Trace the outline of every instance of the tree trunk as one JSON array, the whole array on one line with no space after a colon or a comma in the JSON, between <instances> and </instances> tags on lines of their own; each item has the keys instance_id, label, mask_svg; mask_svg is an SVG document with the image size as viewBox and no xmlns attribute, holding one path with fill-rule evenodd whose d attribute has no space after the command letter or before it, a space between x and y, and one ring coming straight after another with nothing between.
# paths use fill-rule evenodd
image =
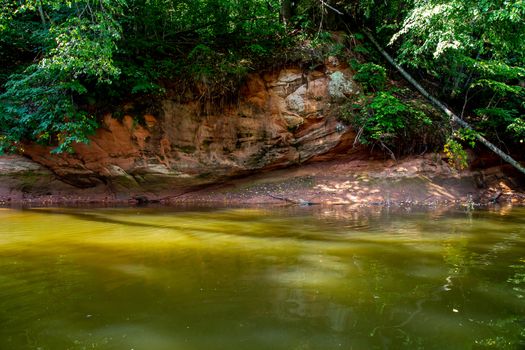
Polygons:
<instances>
[{"instance_id":1,"label":"tree trunk","mask_svg":"<svg viewBox=\"0 0 525 350\"><path fill-rule=\"evenodd\" d=\"M282 0L281 5L281 10L280 8L281 16L282 20L286 27L290 22L291 18L294 16L295 12L295 8L296 6L294 0Z\"/></svg>"},{"instance_id":2,"label":"tree trunk","mask_svg":"<svg viewBox=\"0 0 525 350\"><path fill-rule=\"evenodd\" d=\"M41 2L40 2L38 6L38 12L43 26L46 27L47 25L45 18L45 16Z\"/></svg>"},{"instance_id":3,"label":"tree trunk","mask_svg":"<svg viewBox=\"0 0 525 350\"><path fill-rule=\"evenodd\" d=\"M442 111L454 122L464 128L473 130L472 128L467 122L460 118L440 101L431 95L407 72L399 65L395 61L381 46L375 39L369 31L363 30L368 39L375 45L378 50L385 58L385 59L399 71L407 81L411 83L419 92L433 104ZM478 133L476 131L475 136L478 141L482 143L491 150L522 173L525 174L525 168L510 156L501 150Z\"/></svg>"}]
</instances>

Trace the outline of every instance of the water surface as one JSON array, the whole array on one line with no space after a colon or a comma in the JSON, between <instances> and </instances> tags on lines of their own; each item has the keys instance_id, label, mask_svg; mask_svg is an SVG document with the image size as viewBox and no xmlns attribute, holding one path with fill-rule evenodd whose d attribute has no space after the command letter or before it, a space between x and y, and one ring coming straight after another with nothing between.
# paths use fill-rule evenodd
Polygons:
<instances>
[{"instance_id":1,"label":"water surface","mask_svg":"<svg viewBox=\"0 0 525 350\"><path fill-rule=\"evenodd\" d=\"M0 209L0 349L133 349L138 350L265 349L520 349L525 347L525 208L512 208L485 210L428 210L376 208L365 210L335 207L180 210L151 208L73 209Z\"/></svg>"}]
</instances>

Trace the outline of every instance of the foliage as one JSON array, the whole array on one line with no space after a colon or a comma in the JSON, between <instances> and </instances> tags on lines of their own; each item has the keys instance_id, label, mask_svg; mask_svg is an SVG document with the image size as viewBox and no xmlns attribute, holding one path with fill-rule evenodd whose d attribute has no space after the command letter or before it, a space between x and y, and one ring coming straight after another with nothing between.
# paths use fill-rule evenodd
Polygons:
<instances>
[{"instance_id":1,"label":"foliage","mask_svg":"<svg viewBox=\"0 0 525 350\"><path fill-rule=\"evenodd\" d=\"M322 62L329 56L341 56L352 46L357 70L355 77L369 94L360 97L360 106L350 108L360 113L351 122L363 127L362 141L399 149L403 145L413 150L414 146L406 144L406 138L413 138L412 142L426 142L419 136L428 134L429 125L419 109L406 101L411 100L395 90L386 90L386 70L378 63L363 62L363 58L371 59L373 52L360 34L347 32L366 26L385 44L389 43L400 61L431 86L436 86L434 92L488 137L519 145L525 137L525 2L521 0L342 0L327 2L312 0L41 0L0 0L0 151L15 151L21 142L34 141L55 146L57 151L70 150L75 142L85 142L97 126L97 119L104 104L113 106L131 98L151 101L167 92L173 97L212 101L235 96L247 72L293 60L286 47L300 48L312 65ZM453 134L447 150L454 153L464 141ZM439 139L450 128L439 124ZM328 30L344 30L348 35L334 35ZM345 13L341 17L332 8Z\"/></svg>"},{"instance_id":2,"label":"foliage","mask_svg":"<svg viewBox=\"0 0 525 350\"><path fill-rule=\"evenodd\" d=\"M365 132L362 138L365 140L384 140L395 137L398 131L402 130L405 126L405 116L409 110L409 108L391 93L385 92L379 92L370 102L363 111L365 120L363 125Z\"/></svg>"},{"instance_id":3,"label":"foliage","mask_svg":"<svg viewBox=\"0 0 525 350\"><path fill-rule=\"evenodd\" d=\"M430 90L488 138L510 145L521 145L525 135L525 5L522 0L397 0L387 2L376 0L341 0L336 4L357 19L357 27L368 27L385 46L390 43L390 49L398 53L396 59L414 73ZM462 152L467 143L447 128L441 130L449 133L446 151L453 155L449 158L455 163L453 154L458 154L458 159L463 158ZM358 79L365 82L365 88L372 91L366 83L367 79L358 74Z\"/></svg>"},{"instance_id":4,"label":"foliage","mask_svg":"<svg viewBox=\"0 0 525 350\"><path fill-rule=\"evenodd\" d=\"M358 138L361 143L371 145L378 144L392 155L414 151L417 144L426 148L434 142L429 135L436 126L430 116L429 111L425 111L414 103L408 102L406 98L401 99L402 91L391 89L389 90L381 91L376 94L362 95L360 100L349 103L343 117L344 121L353 125L358 131Z\"/></svg>"},{"instance_id":5,"label":"foliage","mask_svg":"<svg viewBox=\"0 0 525 350\"><path fill-rule=\"evenodd\" d=\"M153 96L164 93L167 87L183 92L188 89L199 97L219 96L235 92L246 73L260 65L287 39L279 15L279 0L179 0L73 0L69 1L49 0L0 0L0 136L0 151L15 151L21 141L35 141L56 146L55 151L71 150L75 142L85 142L97 126L96 105L119 102L132 94Z\"/></svg>"},{"instance_id":6,"label":"foliage","mask_svg":"<svg viewBox=\"0 0 525 350\"><path fill-rule=\"evenodd\" d=\"M374 63L365 63L360 65L354 77L355 80L362 83L363 87L367 90L375 91L383 89L387 79L386 69L382 66L378 65Z\"/></svg>"},{"instance_id":7,"label":"foliage","mask_svg":"<svg viewBox=\"0 0 525 350\"><path fill-rule=\"evenodd\" d=\"M167 85L171 89L178 89L180 94L197 86L196 96L217 97L235 92L237 87L246 73L258 67L267 59L272 58L272 52L280 47L287 40L282 24L279 20L279 1L247 0L184 0L175 2L170 0L146 1L133 0L129 2L125 17L120 19L127 38L119 43L118 64L123 66L122 80L113 93L120 94L129 90L139 91L162 92ZM168 80L177 82L172 84Z\"/></svg>"},{"instance_id":8,"label":"foliage","mask_svg":"<svg viewBox=\"0 0 525 350\"><path fill-rule=\"evenodd\" d=\"M0 152L13 151L20 140L29 139L46 144L50 143L59 145L56 151L70 150L74 142L87 142L87 136L94 131L97 125L94 117L88 113L77 108L77 98L88 93L87 85L108 84L119 75L119 69L114 65L113 52L122 30L113 18L120 8L115 5L110 13L104 6L105 0L93 3L94 9L89 2L76 2L64 7L60 2L54 1L42 2L50 9L57 9L56 13L46 21L45 17L41 18L43 29L29 35L38 35L39 39L27 39L30 44L33 40L42 44L39 61L30 64L21 72L10 76L9 80L4 84L5 91L0 97L0 132L4 135L0 140ZM29 1L16 10L22 14L35 10L36 4Z\"/></svg>"},{"instance_id":9,"label":"foliage","mask_svg":"<svg viewBox=\"0 0 525 350\"><path fill-rule=\"evenodd\" d=\"M416 0L398 32L391 39L390 44L398 44L399 59L405 64L415 69L423 70L442 87L441 97L459 105L464 112L471 112L470 116L477 126L491 137L501 135L508 141L517 141L522 137L519 128L525 109L524 101L525 97L524 83L525 77L525 3L521 0L485 0L481 1L467 0Z\"/></svg>"},{"instance_id":10,"label":"foliage","mask_svg":"<svg viewBox=\"0 0 525 350\"><path fill-rule=\"evenodd\" d=\"M512 123L508 125L507 130L508 130L513 134L520 138L519 142L523 144L523 138L525 138L525 116L524 116L520 118L515 118Z\"/></svg>"},{"instance_id":11,"label":"foliage","mask_svg":"<svg viewBox=\"0 0 525 350\"><path fill-rule=\"evenodd\" d=\"M468 163L468 156L466 152L461 143L453 138L449 138L444 146L444 150L445 154L448 159L448 163L453 167L459 169L463 169L467 167Z\"/></svg>"},{"instance_id":12,"label":"foliage","mask_svg":"<svg viewBox=\"0 0 525 350\"><path fill-rule=\"evenodd\" d=\"M476 134L475 130L462 128L454 131L449 137L444 146L444 151L448 159L448 163L453 167L460 169L465 169L468 165L468 155L462 144L466 144L473 148L475 147Z\"/></svg>"}]
</instances>

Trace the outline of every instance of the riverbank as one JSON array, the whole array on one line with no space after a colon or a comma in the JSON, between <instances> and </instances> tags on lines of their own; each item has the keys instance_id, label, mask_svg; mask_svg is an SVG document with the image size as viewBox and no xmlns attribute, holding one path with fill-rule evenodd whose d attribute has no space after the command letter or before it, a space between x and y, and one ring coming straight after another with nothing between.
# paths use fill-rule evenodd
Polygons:
<instances>
[{"instance_id":1,"label":"riverbank","mask_svg":"<svg viewBox=\"0 0 525 350\"><path fill-rule=\"evenodd\" d=\"M11 168L19 177L4 172L0 193L0 203L4 205L30 204L35 205L131 205L155 203L170 205L193 204L242 205L265 204L290 204L305 205L314 204L397 205L418 205L429 206L453 204L474 204L507 203L525 205L525 195L520 177L509 167L504 165L493 166L482 170L468 170L459 172L453 169L437 154L428 154L423 156L409 157L398 161L371 159L338 159L259 173L203 187L189 187L183 190L170 191L169 187L157 192L139 192L120 190L116 193L110 188L79 188L66 184L44 169L34 167L31 163L11 162L11 166L17 164L18 168Z\"/></svg>"},{"instance_id":2,"label":"riverbank","mask_svg":"<svg viewBox=\"0 0 525 350\"><path fill-rule=\"evenodd\" d=\"M336 160L327 162L306 164L299 167L273 171L241 179L234 180L215 186L191 192L170 199L171 202L203 202L233 204L286 203L303 205L314 204L400 205L404 204L430 206L446 204L479 204L502 203L525 204L525 195L520 188L519 180L508 166L498 166L482 170L457 172L435 155L427 155L418 157L411 157L397 162L376 160L354 160L350 161Z\"/></svg>"}]
</instances>

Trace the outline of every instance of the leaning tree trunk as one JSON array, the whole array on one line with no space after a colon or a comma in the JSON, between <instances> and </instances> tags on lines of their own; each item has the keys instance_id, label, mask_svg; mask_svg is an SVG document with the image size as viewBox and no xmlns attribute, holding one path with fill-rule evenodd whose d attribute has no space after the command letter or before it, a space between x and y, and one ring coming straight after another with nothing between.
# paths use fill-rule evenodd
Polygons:
<instances>
[{"instance_id":1,"label":"leaning tree trunk","mask_svg":"<svg viewBox=\"0 0 525 350\"><path fill-rule=\"evenodd\" d=\"M296 5L295 4L293 0L282 0L280 12L283 23L287 26L294 15Z\"/></svg>"},{"instance_id":2,"label":"leaning tree trunk","mask_svg":"<svg viewBox=\"0 0 525 350\"><path fill-rule=\"evenodd\" d=\"M440 101L431 95L407 72L398 64L395 61L381 46L375 39L369 31L363 30L368 39L372 42L389 63L395 67L404 77L410 83L425 97L433 104L447 115L454 122L467 129L473 129L467 122L460 118L455 114ZM522 173L525 174L525 168L519 163L492 143L476 132L475 136L478 141L482 143L495 153Z\"/></svg>"}]
</instances>

